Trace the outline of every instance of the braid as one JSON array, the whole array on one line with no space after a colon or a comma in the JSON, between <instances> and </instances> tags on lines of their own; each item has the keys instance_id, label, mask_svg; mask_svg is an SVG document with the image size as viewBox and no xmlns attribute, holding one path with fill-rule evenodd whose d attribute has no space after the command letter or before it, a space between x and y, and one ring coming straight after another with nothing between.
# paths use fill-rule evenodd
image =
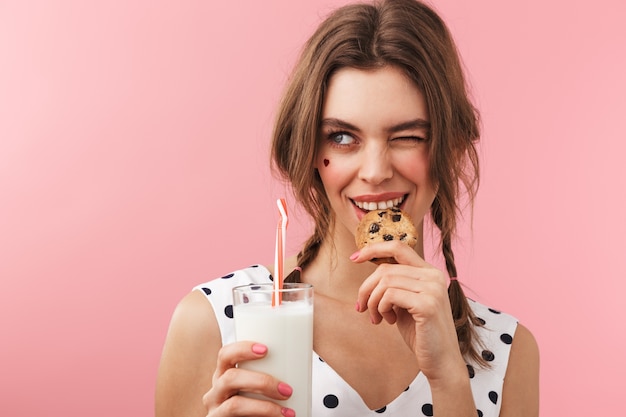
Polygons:
<instances>
[{"instance_id":1,"label":"braid","mask_svg":"<svg viewBox=\"0 0 626 417\"><path fill-rule=\"evenodd\" d=\"M446 268L451 279L452 278L457 278L457 273L455 264L454 259L454 255L451 246L451 240L449 234L446 234L445 239L442 237L441 245L446 265Z\"/></svg>"},{"instance_id":2,"label":"braid","mask_svg":"<svg viewBox=\"0 0 626 417\"><path fill-rule=\"evenodd\" d=\"M321 240L318 240L316 233L305 242L303 249L298 253L297 257L297 261L298 267L293 270L290 274L285 277L285 282L293 283L297 283L301 282L301 274L302 268L308 264L316 257L318 253L320 248Z\"/></svg>"},{"instance_id":3,"label":"braid","mask_svg":"<svg viewBox=\"0 0 626 417\"><path fill-rule=\"evenodd\" d=\"M451 279L448 289L448 294L460 349L463 356L468 358L482 366L488 366L486 362L476 348L476 344L481 345L475 326L482 326L483 324L480 320L476 318L468 302L460 283L457 279L457 274L451 242L451 232L444 227L444 221L440 204L438 199L436 198L432 206L432 217L435 224L441 231L441 248L445 261L447 271Z\"/></svg>"},{"instance_id":4,"label":"braid","mask_svg":"<svg viewBox=\"0 0 626 417\"><path fill-rule=\"evenodd\" d=\"M313 259L315 259L319 251L321 245L322 239L317 229L315 232L305 243L302 250L298 253L297 260L297 264L302 268L306 267Z\"/></svg>"},{"instance_id":5,"label":"braid","mask_svg":"<svg viewBox=\"0 0 626 417\"><path fill-rule=\"evenodd\" d=\"M321 211L328 213L327 215L323 215L315 218L316 219L313 233L304 244L302 249L297 256L297 264L299 268L295 270L285 278L285 282L300 282L300 271L307 266L318 256L322 242L326 234L326 232L331 226L333 218L328 209L325 209L323 205L319 205L322 207Z\"/></svg>"}]
</instances>

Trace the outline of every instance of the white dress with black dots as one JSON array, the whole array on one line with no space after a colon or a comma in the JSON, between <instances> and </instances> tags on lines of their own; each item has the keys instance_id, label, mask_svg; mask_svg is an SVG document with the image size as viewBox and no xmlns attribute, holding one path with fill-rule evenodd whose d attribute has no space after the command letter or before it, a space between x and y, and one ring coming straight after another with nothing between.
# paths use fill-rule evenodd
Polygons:
<instances>
[{"instance_id":1,"label":"white dress with black dots","mask_svg":"<svg viewBox=\"0 0 626 417\"><path fill-rule=\"evenodd\" d=\"M312 375L313 379L312 398L312 413L313 417L336 416L361 416L381 414L391 416L433 416L432 397L427 379L420 372L404 392L386 406L376 410L369 409L355 390L350 386L313 351ZM489 369L467 366L478 417L494 417L499 416L503 381L507 366L511 345L517 325L517 320L511 316L489 308L470 299L470 304L476 316L485 322L485 326L476 328L485 347L481 356L490 363ZM232 300L232 288L239 285L267 283L271 281L270 271L260 265L254 265L197 286L193 289L203 291L214 309L219 325L223 345L235 342Z\"/></svg>"}]
</instances>

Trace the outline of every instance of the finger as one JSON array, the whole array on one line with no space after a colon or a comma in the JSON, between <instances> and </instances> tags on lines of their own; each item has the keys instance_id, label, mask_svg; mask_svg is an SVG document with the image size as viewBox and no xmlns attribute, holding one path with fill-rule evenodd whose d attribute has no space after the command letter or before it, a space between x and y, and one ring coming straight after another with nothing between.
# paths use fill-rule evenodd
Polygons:
<instances>
[{"instance_id":1,"label":"finger","mask_svg":"<svg viewBox=\"0 0 626 417\"><path fill-rule=\"evenodd\" d=\"M424 289L423 283L416 279L411 277L395 275L385 276L381 279L373 290L367 302L367 306L372 323L379 324L383 319L391 324L395 323L397 316L395 308L396 306L392 303L387 303L383 304L383 300L388 300L390 296L399 291L414 295L421 293ZM399 305L397 307L406 308L406 305Z\"/></svg>"},{"instance_id":2,"label":"finger","mask_svg":"<svg viewBox=\"0 0 626 417\"><path fill-rule=\"evenodd\" d=\"M419 298L425 295L439 296L447 299L447 295L445 292L445 285L442 285L439 279L434 279L429 275L438 276L430 271L425 271L425 277L416 277L395 272L395 271L402 272L408 268L400 266L382 268L394 273L384 274L376 281L376 285L371 291L365 305L369 311L372 323L378 324L383 319L392 324L397 320L398 309L411 310L413 311L418 304ZM414 268L409 268L408 272L414 272ZM366 289L370 283L364 283Z\"/></svg>"},{"instance_id":3,"label":"finger","mask_svg":"<svg viewBox=\"0 0 626 417\"><path fill-rule=\"evenodd\" d=\"M249 341L241 341L223 346L220 350L218 354L217 364L215 374L216 378L220 376L229 369L235 367L237 363L248 360L258 359L264 357L267 353L267 348L265 345Z\"/></svg>"},{"instance_id":4,"label":"finger","mask_svg":"<svg viewBox=\"0 0 626 417\"><path fill-rule=\"evenodd\" d=\"M430 266L415 250L406 244L399 241L390 241L386 242L380 242L368 244L352 255L350 259L356 263L361 263L379 258L394 258L398 264L402 264L423 267Z\"/></svg>"},{"instance_id":5,"label":"finger","mask_svg":"<svg viewBox=\"0 0 626 417\"><path fill-rule=\"evenodd\" d=\"M381 317L390 324L393 324L397 321L398 315L397 311L400 309L407 310L416 306L416 304L420 302L420 298L424 298L424 294L395 288L389 288L384 294L377 305L377 309Z\"/></svg>"},{"instance_id":6,"label":"finger","mask_svg":"<svg viewBox=\"0 0 626 417\"><path fill-rule=\"evenodd\" d=\"M247 397L240 395L235 395L222 403L209 414L210 417L250 416L291 416L296 415L293 411L282 406L274 402L253 398Z\"/></svg>"},{"instance_id":7,"label":"finger","mask_svg":"<svg viewBox=\"0 0 626 417\"><path fill-rule=\"evenodd\" d=\"M392 297L392 293L403 291L395 288L389 288L383 295L379 302L378 302L376 310L370 310L373 311L377 311L380 318L380 321L384 320L390 324L394 324L397 320L397 313L398 307L393 304L392 302L388 302L388 298Z\"/></svg>"},{"instance_id":8,"label":"finger","mask_svg":"<svg viewBox=\"0 0 626 417\"><path fill-rule=\"evenodd\" d=\"M418 291L411 291L400 288L388 288L380 299L376 307L382 316L387 317L387 312L394 311L396 319L399 308L405 310L412 316L415 321L422 319L428 320L442 313L446 313L450 311L449 306L447 309L447 296L439 293L439 284L434 282L420 282L421 289Z\"/></svg>"},{"instance_id":9,"label":"finger","mask_svg":"<svg viewBox=\"0 0 626 417\"><path fill-rule=\"evenodd\" d=\"M231 368L221 377L217 387L225 387L224 391L229 391L232 393L244 392L262 395L269 398L279 400L285 400L291 396L293 389L287 384L268 374L258 372L246 369L238 368Z\"/></svg>"},{"instance_id":10,"label":"finger","mask_svg":"<svg viewBox=\"0 0 626 417\"><path fill-rule=\"evenodd\" d=\"M418 274L422 274L426 271L416 271L414 267L410 267L405 265L400 265L382 264L362 283L357 294L357 311L363 311L370 307L370 301L374 301L372 298L376 299L376 294L380 298L385 287L397 285L402 286L407 289L413 288L416 290L418 289L412 286L416 284L412 281L417 281L421 279ZM407 280L409 282L401 283L402 280Z\"/></svg>"},{"instance_id":11,"label":"finger","mask_svg":"<svg viewBox=\"0 0 626 417\"><path fill-rule=\"evenodd\" d=\"M243 392L260 395L269 398L267 399L285 400L290 397L293 391L289 385L277 379L270 375L246 369L238 368L229 368L218 378L214 382L212 388L203 397L203 402L208 409L214 408L233 397Z\"/></svg>"}]
</instances>

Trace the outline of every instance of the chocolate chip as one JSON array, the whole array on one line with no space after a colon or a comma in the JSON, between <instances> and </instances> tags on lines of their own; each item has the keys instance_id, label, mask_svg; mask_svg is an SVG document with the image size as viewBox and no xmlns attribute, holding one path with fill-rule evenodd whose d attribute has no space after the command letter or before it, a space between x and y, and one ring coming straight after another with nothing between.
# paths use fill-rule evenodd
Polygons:
<instances>
[{"instance_id":1,"label":"chocolate chip","mask_svg":"<svg viewBox=\"0 0 626 417\"><path fill-rule=\"evenodd\" d=\"M393 222L397 222L401 221L402 216L399 214L396 214L392 215L392 220Z\"/></svg>"},{"instance_id":2,"label":"chocolate chip","mask_svg":"<svg viewBox=\"0 0 626 417\"><path fill-rule=\"evenodd\" d=\"M391 211L397 213L401 211L401 210L395 207L393 207L392 206Z\"/></svg>"},{"instance_id":3,"label":"chocolate chip","mask_svg":"<svg viewBox=\"0 0 626 417\"><path fill-rule=\"evenodd\" d=\"M375 223L370 224L369 233L378 233L380 229L380 228L379 224Z\"/></svg>"},{"instance_id":4,"label":"chocolate chip","mask_svg":"<svg viewBox=\"0 0 626 417\"><path fill-rule=\"evenodd\" d=\"M382 218L387 212L385 211L380 211L379 213L378 211L378 216Z\"/></svg>"},{"instance_id":5,"label":"chocolate chip","mask_svg":"<svg viewBox=\"0 0 626 417\"><path fill-rule=\"evenodd\" d=\"M402 241L406 239L407 235L408 234L404 233L400 235L400 240Z\"/></svg>"},{"instance_id":6,"label":"chocolate chip","mask_svg":"<svg viewBox=\"0 0 626 417\"><path fill-rule=\"evenodd\" d=\"M383 236L383 240L388 241L390 241L394 239L392 235L388 234L384 234Z\"/></svg>"}]
</instances>

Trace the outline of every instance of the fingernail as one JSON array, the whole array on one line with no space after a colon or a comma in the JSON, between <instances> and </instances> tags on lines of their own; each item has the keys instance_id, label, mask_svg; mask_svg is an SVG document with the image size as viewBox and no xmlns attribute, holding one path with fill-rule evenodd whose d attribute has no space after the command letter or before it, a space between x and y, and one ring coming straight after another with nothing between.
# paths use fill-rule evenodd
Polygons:
<instances>
[{"instance_id":1,"label":"fingernail","mask_svg":"<svg viewBox=\"0 0 626 417\"><path fill-rule=\"evenodd\" d=\"M291 396L291 395L293 391L291 387L287 384L282 382L278 384L278 389L279 393L285 396Z\"/></svg>"},{"instance_id":2,"label":"fingernail","mask_svg":"<svg viewBox=\"0 0 626 417\"><path fill-rule=\"evenodd\" d=\"M349 259L353 261L359 257L360 253L360 251L357 251L351 255Z\"/></svg>"},{"instance_id":3,"label":"fingernail","mask_svg":"<svg viewBox=\"0 0 626 417\"><path fill-rule=\"evenodd\" d=\"M360 304L357 300L355 307L356 311L359 311L360 313Z\"/></svg>"},{"instance_id":4,"label":"fingernail","mask_svg":"<svg viewBox=\"0 0 626 417\"><path fill-rule=\"evenodd\" d=\"M267 348L265 345L256 343L252 345L252 351L257 354L264 354L267 352Z\"/></svg>"},{"instance_id":5,"label":"fingernail","mask_svg":"<svg viewBox=\"0 0 626 417\"><path fill-rule=\"evenodd\" d=\"M291 409L287 408L282 408L281 410L281 414L286 417L295 417L296 415L295 411Z\"/></svg>"}]
</instances>

